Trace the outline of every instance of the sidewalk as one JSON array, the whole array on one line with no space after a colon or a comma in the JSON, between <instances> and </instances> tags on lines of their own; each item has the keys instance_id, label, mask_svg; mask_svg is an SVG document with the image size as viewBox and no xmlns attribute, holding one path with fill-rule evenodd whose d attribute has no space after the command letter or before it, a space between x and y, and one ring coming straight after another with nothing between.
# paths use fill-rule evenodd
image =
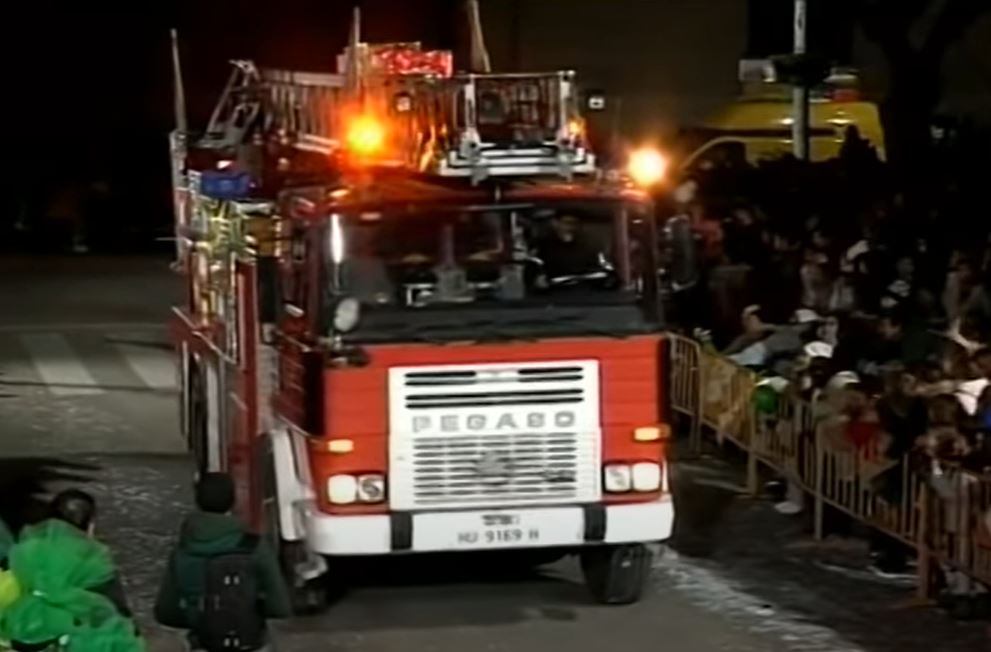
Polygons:
<instances>
[{"instance_id":1,"label":"sidewalk","mask_svg":"<svg viewBox=\"0 0 991 652\"><path fill-rule=\"evenodd\" d=\"M681 557L686 557L748 593L766 602L762 611L771 620L779 607L802 616L810 623L830 628L843 638L867 650L910 652L991 651L987 622L956 622L937 607L910 606L916 588L912 578L883 579L870 572L867 540L852 538L830 538L819 543L811 537L811 520L808 514L791 517L776 513L769 499L752 499L743 495L744 468L713 456L685 461L676 466L676 500L678 516L672 547ZM710 608L721 613L721 606L715 602Z\"/></svg>"}]
</instances>

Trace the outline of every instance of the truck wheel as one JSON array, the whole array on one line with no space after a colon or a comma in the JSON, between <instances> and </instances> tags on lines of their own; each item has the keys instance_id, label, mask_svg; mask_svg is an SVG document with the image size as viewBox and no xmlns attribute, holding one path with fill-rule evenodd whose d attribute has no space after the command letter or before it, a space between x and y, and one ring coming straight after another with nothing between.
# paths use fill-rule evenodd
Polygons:
<instances>
[{"instance_id":1,"label":"truck wheel","mask_svg":"<svg viewBox=\"0 0 991 652\"><path fill-rule=\"evenodd\" d=\"M329 589L326 582L326 575L310 580L300 580L295 570L299 564L305 561L306 553L303 542L289 542L280 540L279 559L287 585L295 615L317 615L327 610L329 603Z\"/></svg>"},{"instance_id":2,"label":"truck wheel","mask_svg":"<svg viewBox=\"0 0 991 652\"><path fill-rule=\"evenodd\" d=\"M265 474L263 485L264 489L264 517L266 534L271 547L275 551L290 597L294 615L316 615L326 610L329 602L329 595L325 576L310 580L302 580L298 577L297 568L306 561L306 553L303 542L286 541L281 534L274 462L271 446L271 440L266 438L266 445L263 453L262 468Z\"/></svg>"},{"instance_id":3,"label":"truck wheel","mask_svg":"<svg viewBox=\"0 0 991 652\"><path fill-rule=\"evenodd\" d=\"M593 547L581 553L581 565L586 584L595 600L599 603L613 605L625 605L637 602L641 597L649 575L651 564L651 554L644 544L629 544L627 545Z\"/></svg>"}]
</instances>

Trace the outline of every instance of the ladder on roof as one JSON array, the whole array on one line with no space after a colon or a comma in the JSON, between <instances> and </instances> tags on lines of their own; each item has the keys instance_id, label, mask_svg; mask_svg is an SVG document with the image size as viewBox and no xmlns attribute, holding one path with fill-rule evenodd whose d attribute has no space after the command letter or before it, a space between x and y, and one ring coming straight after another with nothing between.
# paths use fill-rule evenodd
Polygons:
<instances>
[{"instance_id":1,"label":"ladder on roof","mask_svg":"<svg viewBox=\"0 0 991 652\"><path fill-rule=\"evenodd\" d=\"M566 178L596 172L595 158L586 142L578 105L574 72L568 71L527 74L471 74L444 78L432 75L408 74L378 75L365 80L360 92L360 106L389 121L397 161L420 172L451 177L466 177L475 182L491 177L558 175ZM341 149L345 103L354 98L347 86L346 75L257 68L249 61L235 61L232 74L211 119L204 145L220 147L245 144L256 134L275 136L300 150L329 154ZM396 99L404 97L408 108L398 111Z\"/></svg>"},{"instance_id":2,"label":"ladder on roof","mask_svg":"<svg viewBox=\"0 0 991 652\"><path fill-rule=\"evenodd\" d=\"M343 75L303 72L278 69L259 69L250 61L238 60L232 62L233 70L208 124L201 146L218 148L231 147L246 143L254 133L277 134L300 149L330 154L337 148L344 81Z\"/></svg>"}]
</instances>

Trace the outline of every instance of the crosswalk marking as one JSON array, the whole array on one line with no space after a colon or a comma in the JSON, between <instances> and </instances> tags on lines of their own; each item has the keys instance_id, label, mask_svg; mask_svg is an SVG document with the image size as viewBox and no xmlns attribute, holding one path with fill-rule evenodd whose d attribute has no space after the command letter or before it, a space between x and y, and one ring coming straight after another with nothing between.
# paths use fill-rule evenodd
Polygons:
<instances>
[{"instance_id":1,"label":"crosswalk marking","mask_svg":"<svg viewBox=\"0 0 991 652\"><path fill-rule=\"evenodd\" d=\"M168 357L160 352L143 345L127 343L114 343L115 347L124 359L132 371L149 387L155 389L171 389L176 387L176 367L174 362Z\"/></svg>"},{"instance_id":2,"label":"crosswalk marking","mask_svg":"<svg viewBox=\"0 0 991 652\"><path fill-rule=\"evenodd\" d=\"M73 351L66 339L61 335L53 333L35 333L21 335L20 339L31 358L36 371L47 385L50 392L57 396L82 396L99 394L103 392L97 381L89 372Z\"/></svg>"},{"instance_id":3,"label":"crosswalk marking","mask_svg":"<svg viewBox=\"0 0 991 652\"><path fill-rule=\"evenodd\" d=\"M89 397L113 392L174 391L177 386L175 359L164 335L139 328L132 331L99 332L90 330L51 331L47 332L31 331L19 333L0 334L0 397L23 396L40 392L57 397Z\"/></svg>"}]
</instances>

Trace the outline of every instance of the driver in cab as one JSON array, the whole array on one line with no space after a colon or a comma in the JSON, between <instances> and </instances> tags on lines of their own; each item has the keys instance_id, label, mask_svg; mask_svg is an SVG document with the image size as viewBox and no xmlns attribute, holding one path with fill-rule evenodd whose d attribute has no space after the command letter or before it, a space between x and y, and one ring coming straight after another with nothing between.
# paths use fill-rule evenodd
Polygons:
<instances>
[{"instance_id":1,"label":"driver in cab","mask_svg":"<svg viewBox=\"0 0 991 652\"><path fill-rule=\"evenodd\" d=\"M535 254L542 263L542 275L544 283L553 285L556 280L578 277L610 271L610 267L601 248L594 242L583 229L581 221L574 215L565 213L555 215L551 220L549 233L537 243Z\"/></svg>"}]
</instances>

